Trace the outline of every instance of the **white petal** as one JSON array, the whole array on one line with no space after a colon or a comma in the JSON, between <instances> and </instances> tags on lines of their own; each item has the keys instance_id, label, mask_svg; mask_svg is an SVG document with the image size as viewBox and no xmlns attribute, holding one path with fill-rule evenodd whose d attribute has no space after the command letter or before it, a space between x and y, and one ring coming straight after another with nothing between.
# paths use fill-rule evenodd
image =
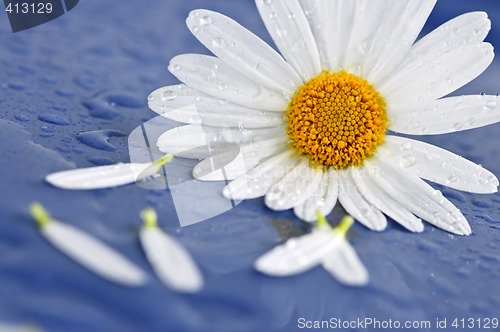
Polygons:
<instances>
[{"instance_id":1,"label":"white petal","mask_svg":"<svg viewBox=\"0 0 500 332\"><path fill-rule=\"evenodd\" d=\"M183 292L198 292L203 286L203 278L201 273L193 260L185 248L172 237L162 231L157 227L152 227L144 226L140 232L140 239L146 255L149 262L162 282L172 289Z\"/></svg>"},{"instance_id":2,"label":"white petal","mask_svg":"<svg viewBox=\"0 0 500 332\"><path fill-rule=\"evenodd\" d=\"M421 232L424 230L424 226L421 220L413 215L413 214L394 200L383 191L379 187L371 178L370 173L368 168L353 167L351 170L352 177L358 189L365 198L378 209L412 232Z\"/></svg>"},{"instance_id":3,"label":"white petal","mask_svg":"<svg viewBox=\"0 0 500 332\"><path fill-rule=\"evenodd\" d=\"M343 67L347 46L351 33L355 15L354 14L355 1L329 0L301 0L300 3L309 22L310 28L315 38L322 68L332 71L337 71Z\"/></svg>"},{"instance_id":4,"label":"white petal","mask_svg":"<svg viewBox=\"0 0 500 332\"><path fill-rule=\"evenodd\" d=\"M416 0L404 1L394 0L389 3L389 7L377 32L376 38L372 41L371 47L366 53L366 62L364 63L365 77L371 82L375 83L379 82L391 72L403 59L416 39L425 23L437 0ZM367 9L374 10L369 5Z\"/></svg>"},{"instance_id":5,"label":"white petal","mask_svg":"<svg viewBox=\"0 0 500 332\"><path fill-rule=\"evenodd\" d=\"M336 280L345 285L352 286L362 286L367 284L369 280L369 275L367 270L359 258L354 249L345 239L342 239L335 248L325 255L321 262L323 266Z\"/></svg>"},{"instance_id":6,"label":"white petal","mask_svg":"<svg viewBox=\"0 0 500 332\"><path fill-rule=\"evenodd\" d=\"M342 68L357 75L364 75L372 69L368 67L369 61L366 59L377 60L372 58L371 52L377 51L381 52L383 44L380 42L382 38L386 38L390 34L386 26L395 26L401 17L396 17L393 13L401 13L406 4L400 1L376 0L360 0L358 1L352 1L351 9L344 14L351 19L347 26L350 26L350 33L345 46ZM371 64L377 64L373 60Z\"/></svg>"},{"instance_id":7,"label":"white petal","mask_svg":"<svg viewBox=\"0 0 500 332\"><path fill-rule=\"evenodd\" d=\"M417 62L417 66L411 66L405 74L390 82L382 84L379 88L379 92L387 98L389 118L391 118L402 110L410 109L424 102L440 98L454 91L468 83L482 73L490 64L494 58L493 47L487 43L479 43L481 44L466 45L440 55L436 54L426 62L422 63Z\"/></svg>"},{"instance_id":8,"label":"white petal","mask_svg":"<svg viewBox=\"0 0 500 332\"><path fill-rule=\"evenodd\" d=\"M140 286L146 282L147 277L141 269L113 249L102 242L78 229L52 219L41 228L41 232L44 236L50 242L62 252L80 264L104 278L114 282L129 286Z\"/></svg>"},{"instance_id":9,"label":"white petal","mask_svg":"<svg viewBox=\"0 0 500 332\"><path fill-rule=\"evenodd\" d=\"M324 172L318 188L313 194L302 203L294 207L294 213L301 219L308 222L313 222L317 220L316 212L319 210L323 216L330 214L336 204L338 195L338 177L337 172L333 169Z\"/></svg>"},{"instance_id":10,"label":"white petal","mask_svg":"<svg viewBox=\"0 0 500 332\"><path fill-rule=\"evenodd\" d=\"M341 204L348 213L365 226L374 231L381 231L385 229L387 225L387 221L384 215L377 209L368 202L365 199L358 190L348 171L339 171L339 195L338 199Z\"/></svg>"},{"instance_id":11,"label":"white petal","mask_svg":"<svg viewBox=\"0 0 500 332\"><path fill-rule=\"evenodd\" d=\"M256 0L256 4L262 19L269 33L283 56L301 77L305 81L317 75L321 72L321 66L318 52L314 38L309 26L306 18L297 0L278 1Z\"/></svg>"},{"instance_id":12,"label":"white petal","mask_svg":"<svg viewBox=\"0 0 500 332\"><path fill-rule=\"evenodd\" d=\"M273 128L246 130L242 129L218 127L211 127L196 125L188 125L171 129L163 134L158 138L157 145L161 151L177 156L185 158L203 159L221 152L236 145L242 146L248 143L253 142L257 143L268 139L275 138L284 137L285 133L285 129L281 126Z\"/></svg>"},{"instance_id":13,"label":"white petal","mask_svg":"<svg viewBox=\"0 0 500 332\"><path fill-rule=\"evenodd\" d=\"M208 126L219 126L241 128L257 128L278 126L283 123L282 113L263 111L237 105L224 100L211 97L199 91L181 84L181 85L162 87L152 92L148 98L148 105L152 110L161 115L172 120L183 123L196 124Z\"/></svg>"},{"instance_id":14,"label":"white petal","mask_svg":"<svg viewBox=\"0 0 500 332\"><path fill-rule=\"evenodd\" d=\"M377 64L377 55L382 52L386 41L382 40L392 33L408 5L399 1L375 0L344 1L328 0L301 0L301 4L305 12L316 40L323 67L332 70L344 69L358 75L364 75L372 69L368 66L370 59L372 66Z\"/></svg>"},{"instance_id":15,"label":"white petal","mask_svg":"<svg viewBox=\"0 0 500 332\"><path fill-rule=\"evenodd\" d=\"M304 272L319 264L324 258L328 254L339 244L341 238L333 234L329 229L325 231L315 231L297 238L293 238L289 240L284 244L276 247L259 258L255 263L255 268L262 273L274 276L290 276Z\"/></svg>"},{"instance_id":16,"label":"white petal","mask_svg":"<svg viewBox=\"0 0 500 332\"><path fill-rule=\"evenodd\" d=\"M422 178L453 188L470 192L479 193L493 193L497 191L497 187L499 183L497 179L492 173L478 165L468 160L436 146L422 142L406 138L387 135L386 140L385 149L380 149L381 158L390 161L395 165L399 165L409 172Z\"/></svg>"},{"instance_id":17,"label":"white petal","mask_svg":"<svg viewBox=\"0 0 500 332\"><path fill-rule=\"evenodd\" d=\"M379 174L373 177L379 186L389 195L403 206L421 218L432 224L449 232L460 235L467 235L471 234L471 229L465 218L459 210L450 202L445 198L439 190L435 190L419 178L404 170L400 167L392 164L381 157L374 160L369 160L365 161Z\"/></svg>"},{"instance_id":18,"label":"white petal","mask_svg":"<svg viewBox=\"0 0 500 332\"><path fill-rule=\"evenodd\" d=\"M237 150L233 149L227 149L220 153L213 155L197 164L193 170L193 175L196 179L204 181L214 181L231 180L244 175L249 171L258 165L261 160L279 154L288 148L287 137L283 136L279 138L275 138L243 146Z\"/></svg>"},{"instance_id":19,"label":"white petal","mask_svg":"<svg viewBox=\"0 0 500 332\"><path fill-rule=\"evenodd\" d=\"M275 184L273 186L265 196L265 204L271 209L280 211L292 208L304 201L316 191L321 180L322 172L318 171L311 167L310 167L308 158L303 158L303 160L291 171Z\"/></svg>"},{"instance_id":20,"label":"white petal","mask_svg":"<svg viewBox=\"0 0 500 332\"><path fill-rule=\"evenodd\" d=\"M413 45L408 54L404 59L383 83L388 85L415 69L421 64L428 62L439 54L447 53L464 45L475 44L482 42L488 33L491 27L491 23L484 12L474 12L461 15L445 23L425 36Z\"/></svg>"},{"instance_id":21,"label":"white petal","mask_svg":"<svg viewBox=\"0 0 500 332\"><path fill-rule=\"evenodd\" d=\"M203 44L218 57L234 69L244 75L256 82L273 90L286 92L289 95L293 95L297 86L301 85L301 81L299 77L280 55L262 40L233 20L221 14L206 10L196 10L191 12L186 22L190 30L198 39Z\"/></svg>"},{"instance_id":22,"label":"white petal","mask_svg":"<svg viewBox=\"0 0 500 332\"><path fill-rule=\"evenodd\" d=\"M157 172L160 168L152 167L152 163L124 163L118 164L94 167L70 170L53 173L47 176L45 180L54 186L64 189L77 190L83 190L109 188L129 184L152 175Z\"/></svg>"},{"instance_id":23,"label":"white petal","mask_svg":"<svg viewBox=\"0 0 500 332\"><path fill-rule=\"evenodd\" d=\"M464 130L476 128L495 123L500 122L500 97L487 95L472 95L468 96L458 96L445 98L416 106L410 109L395 112L391 117L390 130L407 134L420 135L429 135L449 133Z\"/></svg>"},{"instance_id":24,"label":"white petal","mask_svg":"<svg viewBox=\"0 0 500 332\"><path fill-rule=\"evenodd\" d=\"M248 174L239 177L231 182L224 188L223 193L226 198L235 200L255 198L265 195L274 184L283 177L295 167L299 160L295 155L294 150L288 150L280 154L272 157L267 160L253 169Z\"/></svg>"},{"instance_id":25,"label":"white petal","mask_svg":"<svg viewBox=\"0 0 500 332\"><path fill-rule=\"evenodd\" d=\"M223 100L227 100L236 104L265 111L282 111L286 109L288 102L287 98L281 93L271 90L260 85L232 69L219 59L214 57L204 55L192 54L185 54L174 57L171 61L168 68L172 74L184 83L213 97Z\"/></svg>"}]
</instances>

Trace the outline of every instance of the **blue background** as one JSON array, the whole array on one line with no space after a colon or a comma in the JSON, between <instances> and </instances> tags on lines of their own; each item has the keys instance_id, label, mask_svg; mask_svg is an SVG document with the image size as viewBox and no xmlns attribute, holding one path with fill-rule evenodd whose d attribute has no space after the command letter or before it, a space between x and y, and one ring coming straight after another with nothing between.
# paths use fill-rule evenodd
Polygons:
<instances>
[{"instance_id":1,"label":"blue background","mask_svg":"<svg viewBox=\"0 0 500 332\"><path fill-rule=\"evenodd\" d=\"M500 318L500 225L500 195L473 195L435 186L463 211L474 231L470 237L453 236L427 224L424 234L412 234L391 221L386 232L374 233L356 224L348 236L370 272L371 282L366 288L354 289L341 286L320 268L296 277L275 279L260 275L252 269L252 261L278 243L304 231L304 226L289 212L272 212L264 206L262 199L246 201L229 211L202 223L180 228L168 190L144 190L134 185L90 192L69 192L54 188L42 181L45 175L59 170L129 161L127 135L135 128L156 115L147 108L147 95L156 87L178 83L165 69L171 57L183 53L208 53L186 29L184 21L190 10L204 8L216 10L232 17L264 39L271 42L252 1L151 0L135 1L82 0L70 13L43 25L14 35L10 30L6 13L0 14L0 216L0 322L34 325L48 331L296 331L298 318L317 320L335 317L345 320L367 317L405 321L447 319L449 330L453 318ZM33 200L41 201L55 217L90 233L123 253L151 275L147 286L135 289L124 288L97 277L52 248L38 232L26 209ZM158 210L162 229L177 237L195 257L206 277L206 288L198 295L175 294L160 283L147 263L138 241L139 211L149 204ZM429 136L424 139L481 164L499 176L499 124L470 131L442 136ZM500 46L500 4L494 0L446 0L438 3L423 31L428 32L456 15L475 10L486 10L493 22L488 41ZM456 94L500 93L500 61L498 57L484 74ZM337 209L329 219L333 220L343 212Z\"/></svg>"}]
</instances>

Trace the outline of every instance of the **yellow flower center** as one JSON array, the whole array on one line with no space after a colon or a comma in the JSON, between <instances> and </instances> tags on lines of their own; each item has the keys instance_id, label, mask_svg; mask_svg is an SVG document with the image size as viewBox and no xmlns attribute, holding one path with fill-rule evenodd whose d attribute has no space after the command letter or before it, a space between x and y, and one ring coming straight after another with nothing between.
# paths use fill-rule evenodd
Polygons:
<instances>
[{"instance_id":1,"label":"yellow flower center","mask_svg":"<svg viewBox=\"0 0 500 332\"><path fill-rule=\"evenodd\" d=\"M301 154L307 155L312 161L320 165L333 167L337 169L361 165L364 159L372 155L375 149L384 139L387 125L386 106L384 99L379 94L366 80L345 71L334 73L324 71L318 76L313 78L299 88L290 101L285 115L287 120L287 132L289 136L291 145Z\"/></svg>"}]
</instances>

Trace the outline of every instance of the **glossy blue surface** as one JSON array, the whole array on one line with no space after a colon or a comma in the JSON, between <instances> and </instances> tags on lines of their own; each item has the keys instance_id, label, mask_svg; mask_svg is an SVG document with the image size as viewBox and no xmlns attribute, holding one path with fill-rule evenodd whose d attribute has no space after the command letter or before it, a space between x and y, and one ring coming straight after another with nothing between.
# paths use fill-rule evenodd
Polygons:
<instances>
[{"instance_id":1,"label":"glossy blue surface","mask_svg":"<svg viewBox=\"0 0 500 332\"><path fill-rule=\"evenodd\" d=\"M181 53L208 53L185 28L184 20L190 10L198 8L214 9L230 16L269 42L269 38L252 1L150 0L80 1L70 13L41 26L14 35L10 30L5 13L0 14L0 157L0 323L31 324L50 331L298 331L298 319L313 320L372 318L380 320L431 321L447 318L448 331L454 318L500 318L500 194L474 195L436 186L463 211L473 229L471 237L456 237L427 224L423 234L412 234L391 221L386 231L374 234L357 223L350 232L350 239L370 272L372 280L366 288L354 289L341 286L319 267L297 277L274 279L258 274L252 268L253 261L260 255L290 236L301 233L305 227L289 212L272 212L264 206L262 199L247 200L228 212L201 223L180 228L169 190L145 190L135 185L89 192L67 192L52 187L43 181L45 175L60 170L129 161L127 135L135 128L156 115L147 108L147 96L156 87L178 83L165 69L170 58ZM145 270L151 277L145 288L129 289L113 284L94 275L58 252L38 232L26 208L34 200L42 202L55 217L90 233L117 249ZM162 228L183 243L199 263L206 277L207 287L197 295L177 294L164 287L153 274L139 245L137 232L140 226L139 211L147 205L157 208ZM465 132L442 136L430 136L425 139L483 165L498 176L500 172L499 124ZM496 0L446 0L438 3L423 31L428 32L456 15L475 10L487 11L492 21L492 30L487 40L500 46L500 6ZM456 94L500 93L500 61L498 57L486 72ZM206 201L198 200L192 208L202 208ZM337 209L329 220L343 214Z\"/></svg>"}]
</instances>

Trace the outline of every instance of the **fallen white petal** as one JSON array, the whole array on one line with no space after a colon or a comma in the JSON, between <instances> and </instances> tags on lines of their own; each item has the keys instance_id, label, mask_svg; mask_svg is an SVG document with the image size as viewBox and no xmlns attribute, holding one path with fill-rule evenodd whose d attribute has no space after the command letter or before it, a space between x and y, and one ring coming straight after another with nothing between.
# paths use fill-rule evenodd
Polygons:
<instances>
[{"instance_id":1,"label":"fallen white petal","mask_svg":"<svg viewBox=\"0 0 500 332\"><path fill-rule=\"evenodd\" d=\"M198 292L203 286L203 277L190 255L180 243L157 227L143 226L140 232L140 239L147 258L160 280L169 287L177 291L186 292Z\"/></svg>"},{"instance_id":2,"label":"fallen white petal","mask_svg":"<svg viewBox=\"0 0 500 332\"><path fill-rule=\"evenodd\" d=\"M77 190L84 190L108 188L129 184L146 177L154 174L158 169L151 169L152 163L125 163L94 167L70 170L50 174L44 179L54 186L64 189Z\"/></svg>"},{"instance_id":3,"label":"fallen white petal","mask_svg":"<svg viewBox=\"0 0 500 332\"><path fill-rule=\"evenodd\" d=\"M306 18L297 0L278 1L256 0L256 4L262 19L270 35L283 56L301 77L305 82L320 73L322 69L316 44L314 37L310 29Z\"/></svg>"},{"instance_id":4,"label":"fallen white petal","mask_svg":"<svg viewBox=\"0 0 500 332\"><path fill-rule=\"evenodd\" d=\"M299 77L291 67L285 62L281 56L266 43L249 31L233 20L219 13L206 10L196 10L191 12L186 21L188 27L191 31L198 39L203 44L218 57L234 69L258 83L274 90L286 92L289 95L293 95L297 86L301 85L301 81Z\"/></svg>"},{"instance_id":5,"label":"fallen white petal","mask_svg":"<svg viewBox=\"0 0 500 332\"><path fill-rule=\"evenodd\" d=\"M237 72L226 64L221 60L215 57L197 54L184 54L172 58L168 67L171 73L181 81L198 90L213 97L232 102L236 104L265 111L276 111L280 112L286 109L288 102L287 97L280 92L272 90L260 85Z\"/></svg>"},{"instance_id":6,"label":"fallen white petal","mask_svg":"<svg viewBox=\"0 0 500 332\"><path fill-rule=\"evenodd\" d=\"M477 193L496 193L499 182L495 175L482 167L466 159L439 147L419 141L401 137L387 135L385 147L380 150L381 158L390 161L394 165L399 165L407 171L411 173L427 180L460 190Z\"/></svg>"},{"instance_id":7,"label":"fallen white petal","mask_svg":"<svg viewBox=\"0 0 500 332\"><path fill-rule=\"evenodd\" d=\"M285 243L276 247L259 258L255 263L255 268L262 273L274 276L290 276L304 272L319 264L324 258L328 254L340 243L341 237L336 236L329 230L322 231L320 230L302 236L297 238L292 238Z\"/></svg>"},{"instance_id":8,"label":"fallen white petal","mask_svg":"<svg viewBox=\"0 0 500 332\"><path fill-rule=\"evenodd\" d=\"M336 280L345 285L350 286L363 286L367 284L369 280L369 275L367 270L362 262L359 258L354 249L345 239L341 239L338 243L337 246L325 255L322 260L322 265Z\"/></svg>"},{"instance_id":9,"label":"fallen white petal","mask_svg":"<svg viewBox=\"0 0 500 332\"><path fill-rule=\"evenodd\" d=\"M141 286L146 282L147 277L143 271L138 267L116 251L99 240L78 229L55 220L47 220L41 227L40 232L45 238L63 253L91 271L104 278L117 283L129 286Z\"/></svg>"}]
</instances>

